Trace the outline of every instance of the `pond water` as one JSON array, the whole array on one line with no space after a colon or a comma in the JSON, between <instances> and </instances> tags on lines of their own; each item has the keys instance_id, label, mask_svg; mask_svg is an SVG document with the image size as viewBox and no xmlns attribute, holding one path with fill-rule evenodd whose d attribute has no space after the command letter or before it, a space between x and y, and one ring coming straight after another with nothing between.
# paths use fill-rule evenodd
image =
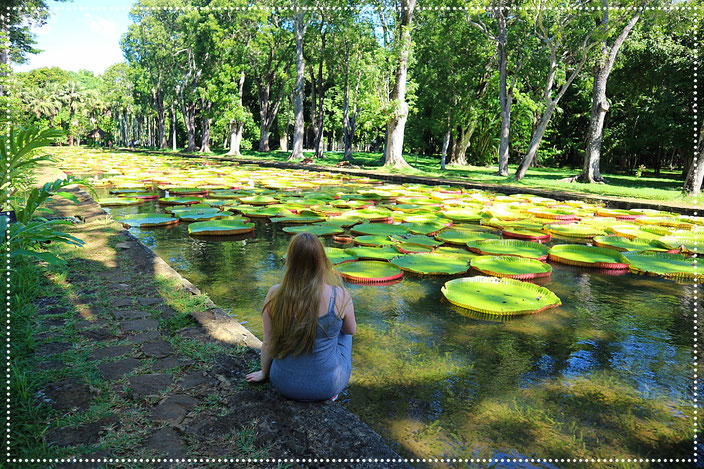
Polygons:
<instances>
[{"instance_id":1,"label":"pond water","mask_svg":"<svg viewBox=\"0 0 704 469\"><path fill-rule=\"evenodd\" d=\"M628 273L617 275L553 263L551 278L537 282L559 295L562 307L503 321L475 315L446 301L439 290L451 276L419 276L406 272L401 282L390 285L346 285L353 297L359 328L353 344L353 372L351 382L341 397L342 404L377 431L402 456L413 458L685 458L693 457L692 392L693 286L659 278ZM204 240L188 237L187 222L171 227L130 230L144 243L260 338L262 330L260 310L268 288L279 281L289 237L278 225L256 220L253 238ZM164 210L153 201L141 206L108 209L113 215ZM529 467L523 463L496 463L494 467ZM547 463L532 463L532 467L560 467ZM327 237L326 245L341 247Z\"/></svg>"}]
</instances>

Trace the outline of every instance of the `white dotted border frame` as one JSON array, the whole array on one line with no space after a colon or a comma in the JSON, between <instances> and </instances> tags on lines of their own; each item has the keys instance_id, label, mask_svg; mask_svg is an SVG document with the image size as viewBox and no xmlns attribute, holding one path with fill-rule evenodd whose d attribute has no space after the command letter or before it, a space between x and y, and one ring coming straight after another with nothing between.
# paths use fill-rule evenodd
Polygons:
<instances>
[{"instance_id":1,"label":"white dotted border frame","mask_svg":"<svg viewBox=\"0 0 704 469\"><path fill-rule=\"evenodd\" d=\"M221 458L171 459L154 458L150 459L110 458L26 459L10 458L10 437L11 433L10 412L11 407L10 368L10 251L8 230L6 234L6 285L7 289L6 308L6 402L6 433L7 437L6 454L6 462L19 463L76 463L99 462L121 463L130 462L152 462L251 463L309 463L313 462L352 463L417 463L421 462L440 463L552 462L583 463L607 462L612 463L649 463L698 462L698 393L697 389L698 377L698 283L693 285L693 412L694 442L693 453L694 459L680 459L653 458L637 459L630 458L592 459L520 458L454 459L443 458L361 459L243 459ZM670 5L656 7L642 7L646 11L660 11L671 12L682 11L693 12L694 27L693 32L694 43L693 50L693 101L694 129L693 144L694 154L693 163L696 167L699 163L696 154L699 139L698 118L698 90L699 40L697 29L699 22L699 8L686 5ZM294 7L290 6L274 7L262 5L253 5L245 7L198 7L192 6L170 7L142 7L142 11L164 10L177 11L234 11L257 10L280 12L306 11L320 9L331 11L361 11L370 7L302 6ZM414 11L463 11L475 13L500 9L506 11L514 10L529 11L537 10L536 6L522 6L517 8L501 7L429 7L417 6ZM130 11L133 7L52 5L50 11ZM597 6L563 7L546 7L552 11L603 11L603 7ZM9 80L4 80L6 92L6 119L10 122L10 107ZM618 11L637 10L635 6L610 6L609 10ZM698 245L695 237L694 248L694 273L696 278L697 272ZM404 7L394 8L376 7L373 11L402 11ZM28 7L5 7L5 11L31 11ZM6 16L0 10L0 27L3 27ZM10 134L8 125L6 146L9 153L9 140ZM694 198L695 209L699 208L698 193ZM7 188L9 197L11 191L11 186ZM0 47L4 47L5 43L0 43Z\"/></svg>"}]
</instances>

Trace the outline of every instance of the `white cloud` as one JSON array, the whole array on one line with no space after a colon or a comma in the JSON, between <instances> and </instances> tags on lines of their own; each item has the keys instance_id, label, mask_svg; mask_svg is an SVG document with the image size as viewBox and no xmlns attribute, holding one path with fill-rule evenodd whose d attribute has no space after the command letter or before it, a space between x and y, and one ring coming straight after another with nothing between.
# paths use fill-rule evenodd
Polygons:
<instances>
[{"instance_id":1,"label":"white cloud","mask_svg":"<svg viewBox=\"0 0 704 469\"><path fill-rule=\"evenodd\" d=\"M90 30L95 33L104 35L113 36L118 33L118 28L116 24L112 21L106 18L86 13L85 16L87 19L87 25Z\"/></svg>"}]
</instances>

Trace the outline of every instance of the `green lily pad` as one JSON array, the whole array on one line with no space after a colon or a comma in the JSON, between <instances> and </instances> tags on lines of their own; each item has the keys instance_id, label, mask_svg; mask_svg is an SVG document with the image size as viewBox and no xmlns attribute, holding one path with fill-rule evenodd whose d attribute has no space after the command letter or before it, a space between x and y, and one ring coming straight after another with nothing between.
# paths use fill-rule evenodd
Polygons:
<instances>
[{"instance_id":1,"label":"green lily pad","mask_svg":"<svg viewBox=\"0 0 704 469\"><path fill-rule=\"evenodd\" d=\"M441 254L431 253L419 253L417 254L408 254L391 259L390 262L403 270L409 271L420 274L433 275L449 275L463 273L469 269L469 264L466 259Z\"/></svg>"},{"instance_id":2,"label":"green lily pad","mask_svg":"<svg viewBox=\"0 0 704 469\"><path fill-rule=\"evenodd\" d=\"M549 276L552 271L552 267L548 264L535 259L517 257L513 256L479 256L471 260L471 267L480 272L486 275L524 280Z\"/></svg>"},{"instance_id":3,"label":"green lily pad","mask_svg":"<svg viewBox=\"0 0 704 469\"><path fill-rule=\"evenodd\" d=\"M500 237L490 233L475 231L452 229L447 229L436 234L435 239L453 244L458 244L463 245L471 241L495 239L500 239Z\"/></svg>"},{"instance_id":4,"label":"green lily pad","mask_svg":"<svg viewBox=\"0 0 704 469\"><path fill-rule=\"evenodd\" d=\"M223 219L219 220L198 222L193 223L188 226L189 234L202 235L236 235L255 231L254 230L254 223L245 223L239 220L233 220Z\"/></svg>"},{"instance_id":5,"label":"green lily pad","mask_svg":"<svg viewBox=\"0 0 704 469\"><path fill-rule=\"evenodd\" d=\"M344 250L349 254L353 255L361 259L388 260L399 256L399 251L390 246L377 247L358 246Z\"/></svg>"},{"instance_id":6,"label":"green lily pad","mask_svg":"<svg viewBox=\"0 0 704 469\"><path fill-rule=\"evenodd\" d=\"M344 230L340 228L332 226L320 224L316 224L314 225L310 225L294 226L284 227L283 230L284 232L292 234L299 233L303 232L312 234L318 236L324 236L342 233Z\"/></svg>"},{"instance_id":7,"label":"green lily pad","mask_svg":"<svg viewBox=\"0 0 704 469\"><path fill-rule=\"evenodd\" d=\"M393 245L398 243L387 236L381 235L362 235L354 238L354 242L356 245L367 246L388 246Z\"/></svg>"},{"instance_id":8,"label":"green lily pad","mask_svg":"<svg viewBox=\"0 0 704 469\"><path fill-rule=\"evenodd\" d=\"M216 220L234 215L232 212L217 210L219 209L198 209L187 211L179 211L174 214L182 221L193 222Z\"/></svg>"},{"instance_id":9,"label":"green lily pad","mask_svg":"<svg viewBox=\"0 0 704 469\"><path fill-rule=\"evenodd\" d=\"M699 283L704 281L704 273L702 268L697 268L694 259L686 258L680 254L674 254L650 252L634 252L625 252L621 254L624 261L629 263L629 270L638 273L647 273L673 279L691 280Z\"/></svg>"},{"instance_id":10,"label":"green lily pad","mask_svg":"<svg viewBox=\"0 0 704 469\"><path fill-rule=\"evenodd\" d=\"M393 217L393 213L391 210L379 208L368 208L366 209L350 210L343 212L341 216L348 218L352 217L364 219L370 221L381 221L389 219Z\"/></svg>"},{"instance_id":11,"label":"green lily pad","mask_svg":"<svg viewBox=\"0 0 704 469\"><path fill-rule=\"evenodd\" d=\"M246 204L258 206L259 205L267 205L280 203L277 199L269 196L258 195L256 196L250 196L240 197L239 201Z\"/></svg>"},{"instance_id":12,"label":"green lily pad","mask_svg":"<svg viewBox=\"0 0 704 469\"><path fill-rule=\"evenodd\" d=\"M353 227L350 231L354 234L361 235L385 235L383 236L399 235L407 233L409 230L407 226L399 225L395 225L384 223L363 223Z\"/></svg>"},{"instance_id":13,"label":"green lily pad","mask_svg":"<svg viewBox=\"0 0 704 469\"><path fill-rule=\"evenodd\" d=\"M479 211L470 209L452 209L443 211L443 216L455 222L462 223L479 223L482 217Z\"/></svg>"},{"instance_id":14,"label":"green lily pad","mask_svg":"<svg viewBox=\"0 0 704 469\"><path fill-rule=\"evenodd\" d=\"M442 245L443 243L442 241L438 241L432 238L426 236L420 235L394 235L390 237L396 241L400 243L416 244L428 247L434 247Z\"/></svg>"},{"instance_id":15,"label":"green lily pad","mask_svg":"<svg viewBox=\"0 0 704 469\"><path fill-rule=\"evenodd\" d=\"M150 227L165 226L179 223L178 219L168 215L162 214L155 214L141 213L139 214L133 214L123 215L115 219L124 225L127 225L133 227Z\"/></svg>"},{"instance_id":16,"label":"green lily pad","mask_svg":"<svg viewBox=\"0 0 704 469\"><path fill-rule=\"evenodd\" d=\"M428 222L424 223L401 223L402 226L406 226L412 234L428 235L439 232L447 226L443 224L438 222Z\"/></svg>"},{"instance_id":17,"label":"green lily pad","mask_svg":"<svg viewBox=\"0 0 704 469\"><path fill-rule=\"evenodd\" d=\"M452 246L442 246L435 249L434 253L446 255L454 257L460 257L468 261L468 262L479 255L470 251L464 248Z\"/></svg>"},{"instance_id":18,"label":"green lily pad","mask_svg":"<svg viewBox=\"0 0 704 469\"><path fill-rule=\"evenodd\" d=\"M547 289L528 282L505 278L479 276L449 280L441 290L447 300L456 305L471 310L486 314L501 315L515 315L535 313L562 305L560 299L553 293Z\"/></svg>"},{"instance_id":19,"label":"green lily pad","mask_svg":"<svg viewBox=\"0 0 704 469\"><path fill-rule=\"evenodd\" d=\"M268 206L264 207L256 207L248 208L240 210L241 213L246 216L256 218L267 218L271 217L292 216L293 214L291 211L285 208L277 206Z\"/></svg>"},{"instance_id":20,"label":"green lily pad","mask_svg":"<svg viewBox=\"0 0 704 469\"><path fill-rule=\"evenodd\" d=\"M467 247L472 251L484 255L496 255L513 256L537 259L542 261L547 259L549 249L545 246L539 243L519 240L490 240L471 241L467 243Z\"/></svg>"},{"instance_id":21,"label":"green lily pad","mask_svg":"<svg viewBox=\"0 0 704 469\"><path fill-rule=\"evenodd\" d=\"M290 224L303 224L323 222L326 218L308 210L305 210L298 214L294 214L281 217L272 218L271 221L273 223Z\"/></svg>"},{"instance_id":22,"label":"green lily pad","mask_svg":"<svg viewBox=\"0 0 704 469\"><path fill-rule=\"evenodd\" d=\"M359 258L349 253L345 252L345 249L338 248L332 247L325 247L325 252L330 262L334 265L343 263L348 262L355 261Z\"/></svg>"},{"instance_id":23,"label":"green lily pad","mask_svg":"<svg viewBox=\"0 0 704 469\"><path fill-rule=\"evenodd\" d=\"M639 238L631 239L624 237L613 235L609 235L607 236L597 236L593 238L594 245L598 247L610 248L620 252L629 251L641 251L646 250L659 251L663 251L666 249L655 246L653 242Z\"/></svg>"},{"instance_id":24,"label":"green lily pad","mask_svg":"<svg viewBox=\"0 0 704 469\"><path fill-rule=\"evenodd\" d=\"M569 224L550 224L545 226L544 230L548 232L566 237L575 238L592 238L595 236L603 235L605 234L604 230L589 225L574 223Z\"/></svg>"},{"instance_id":25,"label":"green lily pad","mask_svg":"<svg viewBox=\"0 0 704 469\"><path fill-rule=\"evenodd\" d=\"M704 251L704 234L700 233L692 233L688 236L681 235L679 236L671 235L662 237L654 242L668 249L679 249L683 252L689 254Z\"/></svg>"},{"instance_id":26,"label":"green lily pad","mask_svg":"<svg viewBox=\"0 0 704 469\"><path fill-rule=\"evenodd\" d=\"M139 205L144 203L144 200L142 199L127 197L116 197L114 198L109 198L101 199L96 202L102 206L122 206Z\"/></svg>"},{"instance_id":27,"label":"green lily pad","mask_svg":"<svg viewBox=\"0 0 704 469\"><path fill-rule=\"evenodd\" d=\"M162 205L187 205L201 203L204 199L200 197L167 197L158 199L158 203Z\"/></svg>"},{"instance_id":28,"label":"green lily pad","mask_svg":"<svg viewBox=\"0 0 704 469\"><path fill-rule=\"evenodd\" d=\"M230 190L212 190L214 191L209 191L208 196L209 198L218 199L236 199L242 196L241 192Z\"/></svg>"},{"instance_id":29,"label":"green lily pad","mask_svg":"<svg viewBox=\"0 0 704 469\"><path fill-rule=\"evenodd\" d=\"M433 247L412 243L400 243L394 246L398 251L404 254L427 253L433 252Z\"/></svg>"},{"instance_id":30,"label":"green lily pad","mask_svg":"<svg viewBox=\"0 0 704 469\"><path fill-rule=\"evenodd\" d=\"M620 253L612 249L590 246L569 244L567 245L556 245L551 248L549 254L549 259L553 261L565 264L586 267L590 267L603 269L624 270L629 268L627 261L624 261Z\"/></svg>"},{"instance_id":31,"label":"green lily pad","mask_svg":"<svg viewBox=\"0 0 704 469\"><path fill-rule=\"evenodd\" d=\"M387 262L373 261L357 261L355 262L348 262L336 265L336 269L342 277L352 281L368 283L383 282L393 281L402 277L404 273L397 267L392 265Z\"/></svg>"}]
</instances>

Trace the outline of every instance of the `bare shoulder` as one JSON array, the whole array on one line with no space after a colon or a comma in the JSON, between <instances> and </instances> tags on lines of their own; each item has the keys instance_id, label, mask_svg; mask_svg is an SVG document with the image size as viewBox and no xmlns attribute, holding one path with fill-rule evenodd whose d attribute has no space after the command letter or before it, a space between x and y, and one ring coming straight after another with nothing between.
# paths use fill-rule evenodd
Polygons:
<instances>
[{"instance_id":1,"label":"bare shoulder","mask_svg":"<svg viewBox=\"0 0 704 469\"><path fill-rule=\"evenodd\" d=\"M270 287L267 293L267 297L269 297L273 294L279 289L280 285L281 284L277 284Z\"/></svg>"}]
</instances>

